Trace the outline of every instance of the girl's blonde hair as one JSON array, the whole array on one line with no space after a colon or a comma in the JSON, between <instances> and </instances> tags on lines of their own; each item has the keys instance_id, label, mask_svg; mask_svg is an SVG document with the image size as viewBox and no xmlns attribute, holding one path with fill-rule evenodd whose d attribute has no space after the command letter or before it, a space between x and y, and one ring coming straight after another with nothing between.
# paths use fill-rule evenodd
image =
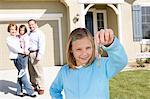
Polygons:
<instances>
[{"instance_id":1,"label":"girl's blonde hair","mask_svg":"<svg viewBox=\"0 0 150 99\"><path fill-rule=\"evenodd\" d=\"M68 64L70 68L75 69L76 64L77 66L76 61L72 52L72 42L77 41L75 40L81 39L85 37L86 37L91 41L93 52L92 51L92 56L86 65L87 66L92 63L95 57L95 48L94 39L92 35L87 29L83 28L78 28L74 30L73 30L69 36L67 45L66 50L66 54L67 64Z\"/></svg>"}]
</instances>

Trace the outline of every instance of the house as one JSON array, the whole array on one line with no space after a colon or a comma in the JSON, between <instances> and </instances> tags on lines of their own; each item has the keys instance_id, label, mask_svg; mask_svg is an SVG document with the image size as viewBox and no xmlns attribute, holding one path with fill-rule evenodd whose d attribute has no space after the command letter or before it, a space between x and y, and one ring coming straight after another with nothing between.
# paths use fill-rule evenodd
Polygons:
<instances>
[{"instance_id":1,"label":"house","mask_svg":"<svg viewBox=\"0 0 150 99\"><path fill-rule=\"evenodd\" d=\"M0 67L7 68L11 68L13 64L8 58L8 50L6 44L6 38L8 34L7 31L7 27L9 23L15 23L19 25L23 24L27 25L27 21L32 18L37 19L38 21L39 28L45 33L46 37L46 50L43 63L43 66L62 65L66 63L65 56L65 48L67 40L68 35L74 28L81 27L86 27L91 31L93 35L99 30L103 28L112 28L115 34L123 45L127 53L129 61L135 61L137 51L140 52L140 46L139 41L144 38L145 39L150 39L150 1L148 0L1 0L0 3L0 43L1 41L0 48Z\"/></svg>"}]
</instances>

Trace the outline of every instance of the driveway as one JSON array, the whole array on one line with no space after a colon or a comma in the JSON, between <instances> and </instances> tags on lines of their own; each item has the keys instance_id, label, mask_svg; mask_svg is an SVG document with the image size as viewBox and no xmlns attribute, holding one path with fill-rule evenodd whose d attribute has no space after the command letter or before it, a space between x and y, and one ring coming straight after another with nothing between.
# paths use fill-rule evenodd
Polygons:
<instances>
[{"instance_id":1,"label":"driveway","mask_svg":"<svg viewBox=\"0 0 150 99\"><path fill-rule=\"evenodd\" d=\"M16 91L16 87L17 75L17 70L15 69L12 69L8 70L0 70L0 95L1 99L24 99L22 98L27 99L33 99L33 98L27 96L23 97L19 97L15 95ZM58 66L52 66L50 67L44 67L45 83L46 90L44 95L38 95L35 99L51 99L50 95L49 94L49 88L52 82L56 76L58 71L59 71L60 67Z\"/></svg>"}]
</instances>

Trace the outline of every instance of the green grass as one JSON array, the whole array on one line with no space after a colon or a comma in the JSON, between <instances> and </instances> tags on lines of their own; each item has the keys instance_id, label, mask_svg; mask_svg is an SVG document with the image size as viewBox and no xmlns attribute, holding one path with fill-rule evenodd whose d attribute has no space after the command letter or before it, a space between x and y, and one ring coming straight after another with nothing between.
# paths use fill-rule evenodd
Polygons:
<instances>
[{"instance_id":1,"label":"green grass","mask_svg":"<svg viewBox=\"0 0 150 99\"><path fill-rule=\"evenodd\" d=\"M110 81L110 99L150 99L150 71L143 70L140 70L136 71L125 71L120 73Z\"/></svg>"}]
</instances>

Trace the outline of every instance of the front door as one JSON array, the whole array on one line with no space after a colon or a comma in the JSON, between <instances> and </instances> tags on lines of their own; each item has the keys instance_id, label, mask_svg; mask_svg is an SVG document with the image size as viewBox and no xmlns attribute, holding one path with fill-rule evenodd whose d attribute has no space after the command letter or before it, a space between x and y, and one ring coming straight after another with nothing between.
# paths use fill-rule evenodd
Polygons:
<instances>
[{"instance_id":1,"label":"front door","mask_svg":"<svg viewBox=\"0 0 150 99\"><path fill-rule=\"evenodd\" d=\"M94 36L96 32L101 30L102 29L108 28L107 27L107 19L106 10L92 10L88 12L87 13L85 17L85 21L86 27L92 34ZM101 56L107 57L108 56L106 52L107 51L103 51L103 55Z\"/></svg>"},{"instance_id":2,"label":"front door","mask_svg":"<svg viewBox=\"0 0 150 99\"><path fill-rule=\"evenodd\" d=\"M107 19L106 10L94 10L87 12L87 13L85 17L85 21L86 27L93 35L98 31L100 31L100 29L108 28L107 27Z\"/></svg>"},{"instance_id":3,"label":"front door","mask_svg":"<svg viewBox=\"0 0 150 99\"><path fill-rule=\"evenodd\" d=\"M86 27L92 34L94 37L94 33L93 22L93 12L87 12L86 16L85 17L85 23Z\"/></svg>"}]
</instances>

